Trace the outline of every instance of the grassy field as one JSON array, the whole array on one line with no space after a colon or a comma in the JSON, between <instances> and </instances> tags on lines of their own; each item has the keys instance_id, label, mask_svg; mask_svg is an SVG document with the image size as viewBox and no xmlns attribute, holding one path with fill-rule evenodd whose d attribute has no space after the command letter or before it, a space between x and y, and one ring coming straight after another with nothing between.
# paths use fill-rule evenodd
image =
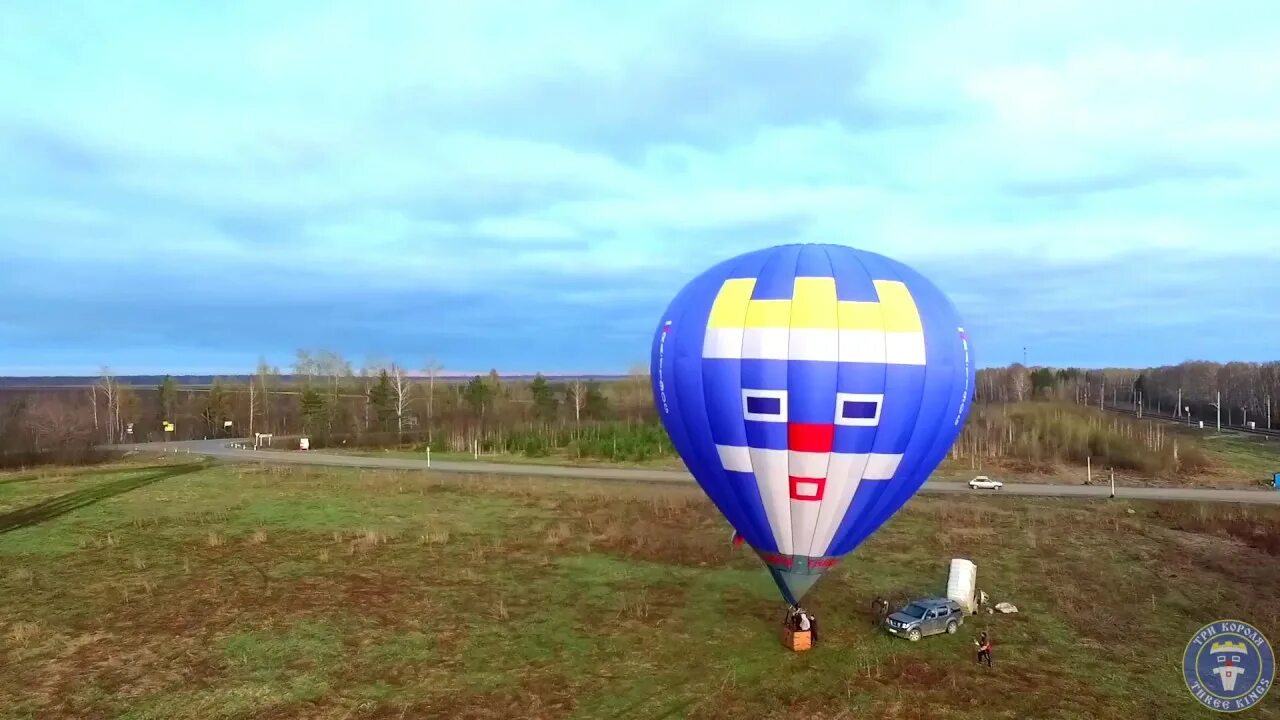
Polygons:
<instances>
[{"instance_id":1,"label":"grassy field","mask_svg":"<svg viewBox=\"0 0 1280 720\"><path fill-rule=\"evenodd\" d=\"M1212 716L1192 700L1179 677L1180 653L1195 629L1223 616L1246 620L1280 639L1280 511L1227 506L1081 502L1000 498L918 498L818 586L807 603L822 621L823 643L809 654L787 653L776 635L782 604L757 559L729 543L729 529L696 488L358 471L174 464L0 476L0 718L681 718L1202 718ZM909 643L870 630L865 612L872 597L942 592L951 556L975 560L981 589L1022 609L1021 614L971 617L959 634ZM984 627L996 642L994 669L974 665L971 640ZM1280 700L1273 694L1248 717L1280 718Z\"/></svg>"},{"instance_id":2,"label":"grassy field","mask_svg":"<svg viewBox=\"0 0 1280 720\"><path fill-rule=\"evenodd\" d=\"M1227 474L1234 474L1249 478L1261 478L1269 481L1280 469L1280 439L1238 434L1225 434L1220 436L1214 435L1207 437L1201 441L1201 445L1217 466L1227 468Z\"/></svg>"}]
</instances>

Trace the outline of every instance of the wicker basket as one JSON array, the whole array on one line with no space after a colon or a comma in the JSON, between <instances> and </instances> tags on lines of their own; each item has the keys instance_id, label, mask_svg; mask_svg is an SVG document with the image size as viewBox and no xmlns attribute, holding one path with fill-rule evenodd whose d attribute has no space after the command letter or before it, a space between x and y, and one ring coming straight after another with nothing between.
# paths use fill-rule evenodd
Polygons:
<instances>
[{"instance_id":1,"label":"wicker basket","mask_svg":"<svg viewBox=\"0 0 1280 720\"><path fill-rule=\"evenodd\" d=\"M796 631L784 627L782 635L783 644L789 649L796 652L803 652L811 649L812 645L812 636L811 631Z\"/></svg>"}]
</instances>

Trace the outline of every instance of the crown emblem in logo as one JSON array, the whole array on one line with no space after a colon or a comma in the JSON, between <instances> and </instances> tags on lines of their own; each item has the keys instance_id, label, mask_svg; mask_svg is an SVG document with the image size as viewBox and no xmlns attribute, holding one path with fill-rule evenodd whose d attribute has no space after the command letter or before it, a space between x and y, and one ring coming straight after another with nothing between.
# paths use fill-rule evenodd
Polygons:
<instances>
[{"instance_id":1,"label":"crown emblem in logo","mask_svg":"<svg viewBox=\"0 0 1280 720\"><path fill-rule=\"evenodd\" d=\"M1211 645L1210 652L1215 654L1222 652L1232 652L1236 653L1247 654L1248 650L1247 646L1244 642L1235 643L1228 641Z\"/></svg>"}]
</instances>

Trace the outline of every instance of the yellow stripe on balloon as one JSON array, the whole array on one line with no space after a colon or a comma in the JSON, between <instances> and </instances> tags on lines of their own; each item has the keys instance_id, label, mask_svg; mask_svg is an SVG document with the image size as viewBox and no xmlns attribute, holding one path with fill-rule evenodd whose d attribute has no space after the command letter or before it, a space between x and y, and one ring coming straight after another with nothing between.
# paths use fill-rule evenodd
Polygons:
<instances>
[{"instance_id":1,"label":"yellow stripe on balloon","mask_svg":"<svg viewBox=\"0 0 1280 720\"><path fill-rule=\"evenodd\" d=\"M743 328L750 304L756 281L754 278L734 278L724 282L713 304L708 323L708 328Z\"/></svg>"},{"instance_id":2,"label":"yellow stripe on balloon","mask_svg":"<svg viewBox=\"0 0 1280 720\"><path fill-rule=\"evenodd\" d=\"M751 296L755 287L755 279L732 279L725 281L713 305L707 327L721 329L749 329L794 328L866 331L878 331L888 333L921 333L923 329L918 308L906 285L900 281L874 280L878 302L837 301L835 279L831 277L797 277L794 282L793 297L789 299L752 300Z\"/></svg>"}]
</instances>

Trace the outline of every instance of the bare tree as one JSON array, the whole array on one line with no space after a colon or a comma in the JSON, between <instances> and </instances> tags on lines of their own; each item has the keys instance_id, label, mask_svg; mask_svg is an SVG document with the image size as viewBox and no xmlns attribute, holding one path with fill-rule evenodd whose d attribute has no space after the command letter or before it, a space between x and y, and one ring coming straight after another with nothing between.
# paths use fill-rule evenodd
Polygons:
<instances>
[{"instance_id":1,"label":"bare tree","mask_svg":"<svg viewBox=\"0 0 1280 720\"><path fill-rule=\"evenodd\" d=\"M371 396L371 392L373 385L373 377L377 374L376 370L372 368L370 362L366 361L365 365L360 369L359 378L363 389L364 399L362 403L363 411L363 429L367 432L370 426Z\"/></svg>"},{"instance_id":2,"label":"bare tree","mask_svg":"<svg viewBox=\"0 0 1280 720\"><path fill-rule=\"evenodd\" d=\"M107 432L110 444L118 442L120 417L119 408L119 386L110 367L103 366L100 372L101 376L96 387L102 392L106 403Z\"/></svg>"},{"instance_id":3,"label":"bare tree","mask_svg":"<svg viewBox=\"0 0 1280 720\"><path fill-rule=\"evenodd\" d=\"M258 410L259 396L258 398L256 383L253 378L250 378L247 386L248 396L248 437L254 437L255 420Z\"/></svg>"},{"instance_id":4,"label":"bare tree","mask_svg":"<svg viewBox=\"0 0 1280 720\"><path fill-rule=\"evenodd\" d=\"M343 379L352 376L352 368L350 363L339 354L331 351L321 351L318 355L316 362L318 372L329 379L330 400L327 406L328 413L327 420L327 426L328 432L333 433L334 415L338 409L340 384Z\"/></svg>"},{"instance_id":5,"label":"bare tree","mask_svg":"<svg viewBox=\"0 0 1280 720\"><path fill-rule=\"evenodd\" d=\"M649 368L642 364L637 364L631 368L626 379L620 385L619 394L622 406L628 408L642 408L651 399L651 379Z\"/></svg>"},{"instance_id":6,"label":"bare tree","mask_svg":"<svg viewBox=\"0 0 1280 720\"><path fill-rule=\"evenodd\" d=\"M1025 367L1020 364L1015 364L1009 368L1008 387L1014 401L1020 402L1026 399L1030 388L1030 378L1029 373Z\"/></svg>"},{"instance_id":7,"label":"bare tree","mask_svg":"<svg viewBox=\"0 0 1280 720\"><path fill-rule=\"evenodd\" d=\"M317 359L313 357L309 351L304 349L298 349L296 352L296 358L294 366L295 374L303 376L309 384L313 377L318 371L318 363Z\"/></svg>"},{"instance_id":8,"label":"bare tree","mask_svg":"<svg viewBox=\"0 0 1280 720\"><path fill-rule=\"evenodd\" d=\"M579 379L575 379L569 386L569 395L574 408L575 420L575 428L580 429L581 416L581 412L586 403L587 393L586 385Z\"/></svg>"},{"instance_id":9,"label":"bare tree","mask_svg":"<svg viewBox=\"0 0 1280 720\"><path fill-rule=\"evenodd\" d=\"M404 369L394 362L391 366L397 423L398 434L403 434L404 426L404 416L411 400L412 384L405 375Z\"/></svg>"},{"instance_id":10,"label":"bare tree","mask_svg":"<svg viewBox=\"0 0 1280 720\"><path fill-rule=\"evenodd\" d=\"M258 385L258 391L261 397L261 401L263 420L263 427L266 432L271 433L271 423L270 412L271 406L269 385L272 375L276 374L264 358L260 358L256 371L256 381Z\"/></svg>"},{"instance_id":11,"label":"bare tree","mask_svg":"<svg viewBox=\"0 0 1280 720\"><path fill-rule=\"evenodd\" d=\"M427 418L428 432L428 444L432 443L433 435L433 422L434 418L433 409L433 402L435 394L434 389L435 380L438 374L443 367L440 363L433 358L429 358L424 366L424 372L428 378Z\"/></svg>"}]
</instances>

